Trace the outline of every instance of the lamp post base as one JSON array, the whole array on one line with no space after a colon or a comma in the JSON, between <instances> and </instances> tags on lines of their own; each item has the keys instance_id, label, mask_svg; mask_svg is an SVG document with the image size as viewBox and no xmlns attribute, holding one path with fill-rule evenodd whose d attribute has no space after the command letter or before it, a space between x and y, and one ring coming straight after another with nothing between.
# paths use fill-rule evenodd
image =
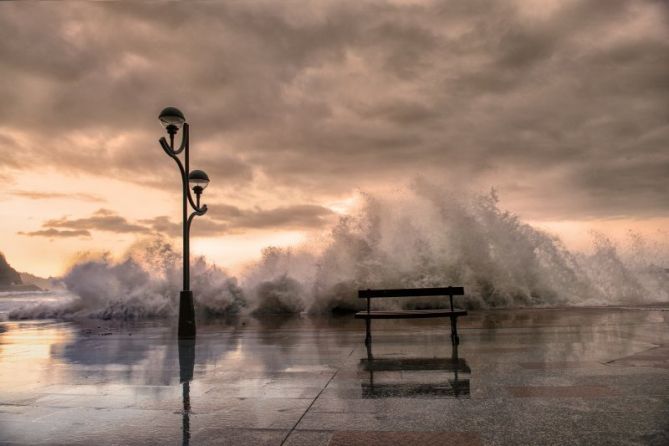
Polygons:
<instances>
[{"instance_id":1,"label":"lamp post base","mask_svg":"<svg viewBox=\"0 0 669 446\"><path fill-rule=\"evenodd\" d=\"M178 333L178 339L192 339L196 337L196 330L194 308L194 300L192 291L181 291L180 294L179 310Z\"/></svg>"}]
</instances>

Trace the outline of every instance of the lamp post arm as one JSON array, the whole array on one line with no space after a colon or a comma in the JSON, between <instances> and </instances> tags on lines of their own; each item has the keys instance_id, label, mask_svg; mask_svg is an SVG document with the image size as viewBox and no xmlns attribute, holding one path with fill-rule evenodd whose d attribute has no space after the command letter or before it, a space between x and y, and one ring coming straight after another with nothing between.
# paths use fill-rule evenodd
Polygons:
<instances>
[{"instance_id":1,"label":"lamp post arm","mask_svg":"<svg viewBox=\"0 0 669 446\"><path fill-rule=\"evenodd\" d=\"M184 167L181 161L177 156L177 152L173 151L163 136L159 141L161 146L168 156L170 156L177 164L179 168L181 174L182 180L182 187L186 190L188 189L187 178ZM190 200L192 204L192 199L190 199Z\"/></svg>"},{"instance_id":2,"label":"lamp post arm","mask_svg":"<svg viewBox=\"0 0 669 446\"><path fill-rule=\"evenodd\" d=\"M190 234L190 230L193 219L197 216L200 216L205 215L208 209L206 204L201 207L202 208L197 208L192 212L188 218L187 223L187 229Z\"/></svg>"},{"instance_id":3,"label":"lamp post arm","mask_svg":"<svg viewBox=\"0 0 669 446\"><path fill-rule=\"evenodd\" d=\"M191 190L188 186L188 136L188 125L184 123L184 132L181 147L176 151L172 149L167 141L164 137L161 137L159 141L161 146L167 155L174 159L178 165L182 175L182 183L188 201L193 209L199 210L201 209L196 203L192 196ZM186 165L185 167L177 156L182 150L186 150Z\"/></svg>"},{"instance_id":4,"label":"lamp post arm","mask_svg":"<svg viewBox=\"0 0 669 446\"><path fill-rule=\"evenodd\" d=\"M159 141L161 146L168 156L174 158L181 152L178 152L174 151L170 144L167 141L165 137L161 137Z\"/></svg>"}]
</instances>

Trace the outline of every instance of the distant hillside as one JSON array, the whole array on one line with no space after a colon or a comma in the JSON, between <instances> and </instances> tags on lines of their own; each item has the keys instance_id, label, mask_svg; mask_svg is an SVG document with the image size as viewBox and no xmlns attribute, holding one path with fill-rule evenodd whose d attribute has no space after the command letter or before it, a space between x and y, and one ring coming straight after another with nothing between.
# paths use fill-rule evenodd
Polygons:
<instances>
[{"instance_id":1,"label":"distant hillside","mask_svg":"<svg viewBox=\"0 0 669 446\"><path fill-rule=\"evenodd\" d=\"M9 291L13 292L40 291L44 289L50 290L56 288L62 288L63 284L59 280L51 278L45 279L38 277L28 273L20 273L10 266L5 257L4 254L0 253L0 291L5 292Z\"/></svg>"},{"instance_id":2,"label":"distant hillside","mask_svg":"<svg viewBox=\"0 0 669 446\"><path fill-rule=\"evenodd\" d=\"M0 253L0 287L6 287L16 285L22 285L23 283L20 276L18 272L10 266L5 257L4 254Z\"/></svg>"},{"instance_id":3,"label":"distant hillside","mask_svg":"<svg viewBox=\"0 0 669 446\"><path fill-rule=\"evenodd\" d=\"M19 274L23 283L36 286L44 290L51 290L64 289L65 286L61 279L52 277L45 278L33 275L33 274L21 272Z\"/></svg>"}]
</instances>

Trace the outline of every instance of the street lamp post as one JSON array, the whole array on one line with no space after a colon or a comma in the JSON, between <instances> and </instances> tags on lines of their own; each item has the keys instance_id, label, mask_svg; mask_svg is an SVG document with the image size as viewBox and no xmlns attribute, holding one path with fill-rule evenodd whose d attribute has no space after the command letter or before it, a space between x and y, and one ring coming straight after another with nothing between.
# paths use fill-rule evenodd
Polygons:
<instances>
[{"instance_id":1,"label":"street lamp post","mask_svg":"<svg viewBox=\"0 0 669 446\"><path fill-rule=\"evenodd\" d=\"M207 211L207 206L200 204L201 194L210 181L207 175L203 170L189 170L189 127L182 112L174 107L167 107L160 112L159 119L166 129L169 136L169 144L165 137L161 137L159 141L161 146L168 156L175 160L181 173L183 194L183 289L180 294L179 308L178 337L182 339L195 338L196 330L193 294L190 287L189 233L191 224L194 217L204 215ZM182 139L178 149L175 149L174 140L176 135L181 127L183 127ZM184 163L182 163L178 155L184 151ZM191 187L197 199L194 201L190 191ZM188 216L189 206L194 210Z\"/></svg>"}]
</instances>

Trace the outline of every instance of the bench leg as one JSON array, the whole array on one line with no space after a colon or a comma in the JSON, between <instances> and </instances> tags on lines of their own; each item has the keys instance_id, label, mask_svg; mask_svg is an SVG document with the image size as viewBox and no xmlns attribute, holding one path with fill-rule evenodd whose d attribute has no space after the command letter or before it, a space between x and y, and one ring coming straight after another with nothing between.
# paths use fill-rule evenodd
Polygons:
<instances>
[{"instance_id":1,"label":"bench leg","mask_svg":"<svg viewBox=\"0 0 669 446\"><path fill-rule=\"evenodd\" d=\"M452 353L451 362L453 366L454 374L453 388L456 397L460 396L459 395L459 365L458 348L457 344L452 344Z\"/></svg>"},{"instance_id":2,"label":"bench leg","mask_svg":"<svg viewBox=\"0 0 669 446\"><path fill-rule=\"evenodd\" d=\"M454 345L458 345L459 343L459 339L457 331L457 317L451 316L451 336L452 344Z\"/></svg>"},{"instance_id":3,"label":"bench leg","mask_svg":"<svg viewBox=\"0 0 669 446\"><path fill-rule=\"evenodd\" d=\"M371 326L371 321L370 319L366 319L366 333L365 344L366 346L368 359L372 360L372 347Z\"/></svg>"}]
</instances>

